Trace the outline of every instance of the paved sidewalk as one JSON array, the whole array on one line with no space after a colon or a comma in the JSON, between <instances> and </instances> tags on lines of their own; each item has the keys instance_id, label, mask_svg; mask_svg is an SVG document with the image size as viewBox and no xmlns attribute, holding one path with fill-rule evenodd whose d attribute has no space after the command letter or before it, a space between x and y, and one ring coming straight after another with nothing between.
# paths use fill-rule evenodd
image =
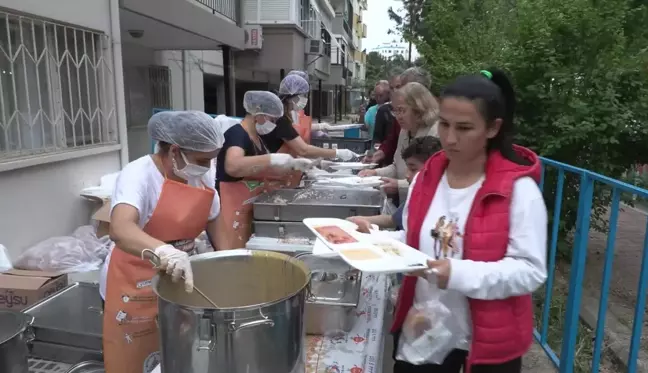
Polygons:
<instances>
[{"instance_id":1,"label":"paved sidewalk","mask_svg":"<svg viewBox=\"0 0 648 373\"><path fill-rule=\"evenodd\" d=\"M612 274L610 285L610 299L608 303L609 311L624 325L631 327L634 317L634 307L636 300L638 283L641 267L643 246L646 229L647 214L629 206L621 205L619 215ZM589 249L586 268L584 285L596 296L600 296L601 281L608 235L591 230L589 238ZM644 321L644 336L648 332Z\"/></svg>"}]
</instances>

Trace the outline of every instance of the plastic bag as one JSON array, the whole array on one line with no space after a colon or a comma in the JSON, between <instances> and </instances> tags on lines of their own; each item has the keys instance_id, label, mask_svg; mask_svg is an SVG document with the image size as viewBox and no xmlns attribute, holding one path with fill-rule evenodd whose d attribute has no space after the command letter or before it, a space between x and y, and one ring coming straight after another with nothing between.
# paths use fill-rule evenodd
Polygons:
<instances>
[{"instance_id":1,"label":"plastic bag","mask_svg":"<svg viewBox=\"0 0 648 373\"><path fill-rule=\"evenodd\" d=\"M8 251L4 245L0 244L0 272L5 272L11 270L13 267L9 256Z\"/></svg>"},{"instance_id":2,"label":"plastic bag","mask_svg":"<svg viewBox=\"0 0 648 373\"><path fill-rule=\"evenodd\" d=\"M23 252L14 263L15 268L66 273L88 272L100 269L107 255L114 245L108 237L97 238L93 226L82 226L75 231L72 236L50 238L35 245Z\"/></svg>"},{"instance_id":3,"label":"plastic bag","mask_svg":"<svg viewBox=\"0 0 648 373\"><path fill-rule=\"evenodd\" d=\"M419 303L413 305L408 314L404 322L402 330L400 346L397 359L409 362L415 365L428 364L442 364L447 355L454 349L453 339L453 334L449 324L451 312L439 299L438 295L432 299Z\"/></svg>"},{"instance_id":4,"label":"plastic bag","mask_svg":"<svg viewBox=\"0 0 648 373\"><path fill-rule=\"evenodd\" d=\"M397 210L398 209L394 204L391 198L387 198L385 195L381 209L381 214L384 215L388 215L390 216L394 214Z\"/></svg>"}]
</instances>

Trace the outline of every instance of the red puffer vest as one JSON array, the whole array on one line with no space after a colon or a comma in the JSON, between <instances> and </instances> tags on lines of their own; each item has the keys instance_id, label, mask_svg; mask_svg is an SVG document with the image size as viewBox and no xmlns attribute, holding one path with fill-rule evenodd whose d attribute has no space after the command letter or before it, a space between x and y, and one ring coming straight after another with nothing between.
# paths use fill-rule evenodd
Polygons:
<instances>
[{"instance_id":1,"label":"red puffer vest","mask_svg":"<svg viewBox=\"0 0 648 373\"><path fill-rule=\"evenodd\" d=\"M477 192L465 225L463 258L476 261L491 262L501 260L505 255L509 240L509 215L514 182L519 178L529 176L539 182L541 169L537 155L530 150L519 146L514 146L515 152L532 162L531 166L519 165L505 158L497 151L491 152L487 160L485 171L486 176L483 185ZM498 364L515 359L525 354L532 344L533 314L531 294L499 300L481 300L468 298L472 324L472 342L467 363L468 367L475 364ZM431 204L438 185L447 166L448 160L444 152L439 152L431 157L417 177L416 183L412 191L408 207L407 244L418 249L421 226ZM400 291L391 332L400 330L407 314L413 303L417 278L408 275L403 281Z\"/></svg>"}]
</instances>

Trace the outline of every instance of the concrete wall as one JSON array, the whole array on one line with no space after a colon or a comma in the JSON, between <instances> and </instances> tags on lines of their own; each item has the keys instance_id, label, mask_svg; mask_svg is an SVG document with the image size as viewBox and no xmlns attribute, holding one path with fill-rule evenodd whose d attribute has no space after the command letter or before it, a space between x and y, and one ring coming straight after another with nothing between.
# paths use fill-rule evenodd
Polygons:
<instances>
[{"instance_id":1,"label":"concrete wall","mask_svg":"<svg viewBox=\"0 0 648 373\"><path fill-rule=\"evenodd\" d=\"M261 51L247 51L241 52L236 54L237 79L252 81L263 82L263 78L267 78L266 82L277 84L280 82L280 70L284 69L287 74L292 69L301 70L305 70L305 43L306 37L292 26L282 27L263 27L263 47Z\"/></svg>"},{"instance_id":2,"label":"concrete wall","mask_svg":"<svg viewBox=\"0 0 648 373\"><path fill-rule=\"evenodd\" d=\"M119 146L112 145L88 149L73 150L63 153L50 153L28 159L4 161L0 159L0 181L0 209L1 213L0 242L8 248L13 258L26 248L50 236L67 235L79 226L88 224L92 210L96 207L79 196L80 190L87 186L98 185L100 176L120 170L120 161ZM6 8L36 16L100 31L110 36L109 0L58 0L54 2L34 0L4 0L1 5Z\"/></svg>"},{"instance_id":3,"label":"concrete wall","mask_svg":"<svg viewBox=\"0 0 648 373\"><path fill-rule=\"evenodd\" d=\"M133 160L151 152L151 141L147 132L146 126L153 109L150 97L150 87L145 77L141 73L141 68L153 65L166 66L170 69L171 87L171 108L175 110L205 110L203 74L223 76L222 51L157 51L138 45L124 43L123 48L123 54L126 96L129 110L128 135L129 158ZM223 88L219 86L218 101L218 107L224 112L225 101Z\"/></svg>"}]
</instances>

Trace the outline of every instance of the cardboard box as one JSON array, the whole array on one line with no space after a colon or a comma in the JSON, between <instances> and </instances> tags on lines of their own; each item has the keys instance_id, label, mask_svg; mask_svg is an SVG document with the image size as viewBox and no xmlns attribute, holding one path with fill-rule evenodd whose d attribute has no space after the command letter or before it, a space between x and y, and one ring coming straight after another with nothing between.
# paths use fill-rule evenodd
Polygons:
<instances>
[{"instance_id":1,"label":"cardboard box","mask_svg":"<svg viewBox=\"0 0 648 373\"><path fill-rule=\"evenodd\" d=\"M65 288L68 284L68 275L55 272L34 271L14 269L0 274L0 309L8 309L16 311L20 311L29 306Z\"/></svg>"},{"instance_id":2,"label":"cardboard box","mask_svg":"<svg viewBox=\"0 0 648 373\"><path fill-rule=\"evenodd\" d=\"M96 233L97 237L101 237L105 236L109 234L110 222L110 218L111 202L109 198L103 201L102 206L92 215L92 219L98 222Z\"/></svg>"}]
</instances>

